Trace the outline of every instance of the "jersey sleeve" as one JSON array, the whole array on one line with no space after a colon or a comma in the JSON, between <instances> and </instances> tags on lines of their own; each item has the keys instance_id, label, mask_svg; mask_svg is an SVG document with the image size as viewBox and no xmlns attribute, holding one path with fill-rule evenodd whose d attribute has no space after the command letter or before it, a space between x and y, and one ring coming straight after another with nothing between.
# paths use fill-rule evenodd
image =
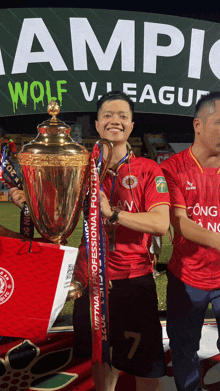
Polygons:
<instances>
[{"instance_id":1,"label":"jersey sleeve","mask_svg":"<svg viewBox=\"0 0 220 391\"><path fill-rule=\"evenodd\" d=\"M148 212L153 208L160 205L170 205L170 198L167 185L164 174L163 173L158 163L157 163L153 161L152 160L150 169L148 170L146 175L145 176L145 210Z\"/></svg>"},{"instance_id":2,"label":"jersey sleeve","mask_svg":"<svg viewBox=\"0 0 220 391\"><path fill-rule=\"evenodd\" d=\"M172 158L167 159L161 163L161 167L165 177L168 187L170 195L171 208L172 207L177 207L181 208L186 209L186 204L178 179L179 178L178 173L178 165L176 159Z\"/></svg>"}]
</instances>

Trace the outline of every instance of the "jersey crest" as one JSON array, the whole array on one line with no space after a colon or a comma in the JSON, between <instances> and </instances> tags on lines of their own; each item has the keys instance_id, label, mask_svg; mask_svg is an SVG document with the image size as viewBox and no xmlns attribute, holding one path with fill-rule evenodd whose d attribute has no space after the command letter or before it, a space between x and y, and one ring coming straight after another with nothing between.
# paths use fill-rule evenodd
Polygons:
<instances>
[{"instance_id":1,"label":"jersey crest","mask_svg":"<svg viewBox=\"0 0 220 391\"><path fill-rule=\"evenodd\" d=\"M133 175L129 175L125 177L124 177L122 181L123 186L127 189L133 188L132 189L136 187L138 183L138 178Z\"/></svg>"}]
</instances>

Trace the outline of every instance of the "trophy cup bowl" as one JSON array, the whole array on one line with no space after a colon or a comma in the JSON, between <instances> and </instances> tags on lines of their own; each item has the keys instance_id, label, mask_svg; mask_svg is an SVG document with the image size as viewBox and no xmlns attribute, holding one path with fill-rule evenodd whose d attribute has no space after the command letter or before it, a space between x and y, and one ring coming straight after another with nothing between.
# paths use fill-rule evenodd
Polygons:
<instances>
[{"instance_id":1,"label":"trophy cup bowl","mask_svg":"<svg viewBox=\"0 0 220 391\"><path fill-rule=\"evenodd\" d=\"M70 136L71 128L66 124L57 118L60 111L59 105L53 99L48 106L47 111L53 117L45 121L37 127L38 133L37 137L32 141L24 146L18 155L18 160L20 165L23 185L30 214L35 227L40 234L47 240L55 244L65 244L67 238L74 230L78 222L83 206L86 191L87 175L89 167L90 155L86 148L72 140ZM67 300L74 300L82 295L83 288L81 283L73 278L71 284ZM99 146L106 144L108 149L108 156L99 181L102 181L107 170L112 154L112 148L111 144L108 140L100 139Z\"/></svg>"},{"instance_id":2,"label":"trophy cup bowl","mask_svg":"<svg viewBox=\"0 0 220 391\"><path fill-rule=\"evenodd\" d=\"M72 233L78 222L82 208L85 192L85 181L89 163L89 153L86 148L73 141L70 136L71 128L56 117L60 113L60 108L56 101L51 101L48 107L48 113L53 117L37 126L38 136L32 141L24 146L18 156L18 160L21 168L22 180L25 193L30 214L36 229L44 238L56 244L60 244L64 243L66 238Z\"/></svg>"}]
</instances>

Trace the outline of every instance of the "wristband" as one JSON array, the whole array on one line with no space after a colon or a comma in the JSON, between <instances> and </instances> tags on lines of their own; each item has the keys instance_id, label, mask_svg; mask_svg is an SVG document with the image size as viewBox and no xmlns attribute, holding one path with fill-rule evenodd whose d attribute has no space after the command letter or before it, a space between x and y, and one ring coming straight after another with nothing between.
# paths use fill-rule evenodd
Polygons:
<instances>
[{"instance_id":1,"label":"wristband","mask_svg":"<svg viewBox=\"0 0 220 391\"><path fill-rule=\"evenodd\" d=\"M121 210L117 208L117 209L115 208L112 215L109 219L109 223L113 224L113 223L117 222L118 218L118 216Z\"/></svg>"}]
</instances>

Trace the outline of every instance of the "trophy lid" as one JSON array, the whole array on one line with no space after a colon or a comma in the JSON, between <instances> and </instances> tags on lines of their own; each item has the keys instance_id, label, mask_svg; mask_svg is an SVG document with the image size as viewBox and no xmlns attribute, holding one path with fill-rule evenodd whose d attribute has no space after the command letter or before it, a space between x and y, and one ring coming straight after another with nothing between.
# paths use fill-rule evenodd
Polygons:
<instances>
[{"instance_id":1,"label":"trophy lid","mask_svg":"<svg viewBox=\"0 0 220 391\"><path fill-rule=\"evenodd\" d=\"M65 155L70 155L74 154L87 155L89 156L89 153L85 147L74 141L71 137L71 127L60 120L57 117L60 111L60 107L55 100L51 100L47 108L48 113L53 116L37 126L38 134L35 139L24 145L21 151L18 155L20 165L23 164L24 157L21 155L28 154L33 154L36 156L42 154L50 155L54 154ZM86 165L88 159L86 156Z\"/></svg>"},{"instance_id":2,"label":"trophy lid","mask_svg":"<svg viewBox=\"0 0 220 391\"><path fill-rule=\"evenodd\" d=\"M71 127L59 119L58 120L57 116L60 112L60 107L59 105L55 100L51 100L48 106L47 105L47 110L48 114L52 116L52 118L48 119L41 124L37 126L38 132L42 134L57 134L62 133L69 134L70 136Z\"/></svg>"}]
</instances>

